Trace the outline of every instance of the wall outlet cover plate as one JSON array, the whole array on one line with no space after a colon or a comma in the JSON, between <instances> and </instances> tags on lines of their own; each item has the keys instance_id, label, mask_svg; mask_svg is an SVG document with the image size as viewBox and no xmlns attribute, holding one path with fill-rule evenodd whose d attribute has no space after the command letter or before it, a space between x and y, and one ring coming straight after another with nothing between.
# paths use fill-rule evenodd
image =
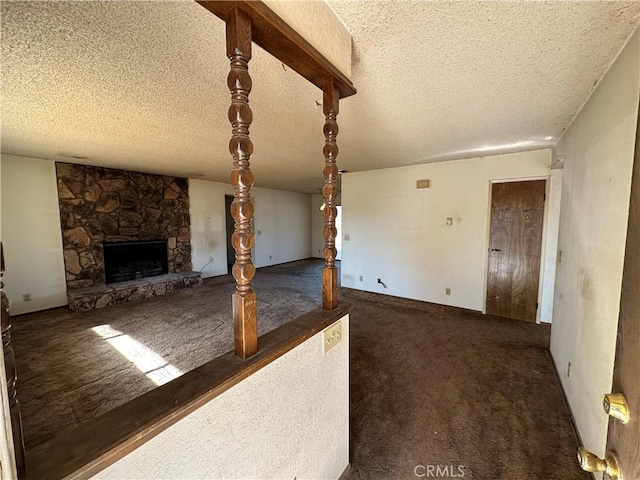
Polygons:
<instances>
[{"instance_id":1,"label":"wall outlet cover plate","mask_svg":"<svg viewBox=\"0 0 640 480\"><path fill-rule=\"evenodd\" d=\"M341 321L339 320L323 331L323 354L327 352L341 341Z\"/></svg>"}]
</instances>

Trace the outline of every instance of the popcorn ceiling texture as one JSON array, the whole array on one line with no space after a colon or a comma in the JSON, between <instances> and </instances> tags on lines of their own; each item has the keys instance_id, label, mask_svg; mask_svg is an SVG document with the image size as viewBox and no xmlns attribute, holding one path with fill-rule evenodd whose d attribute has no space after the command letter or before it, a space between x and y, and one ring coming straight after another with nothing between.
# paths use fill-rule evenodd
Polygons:
<instances>
[{"instance_id":1,"label":"popcorn ceiling texture","mask_svg":"<svg viewBox=\"0 0 640 480\"><path fill-rule=\"evenodd\" d=\"M640 2L462 2L330 1L354 38L352 80L360 93L341 102L338 166L355 171L550 147L563 132L638 24ZM224 182L230 171L227 74L223 22L193 2L0 2L2 66L2 153ZM251 162L257 186L313 193L322 185L323 114L316 104L322 100L321 91L256 46L250 68L254 86L250 98L255 117L250 131L256 148Z\"/></svg>"},{"instance_id":2,"label":"popcorn ceiling texture","mask_svg":"<svg viewBox=\"0 0 640 480\"><path fill-rule=\"evenodd\" d=\"M526 1L380 2L329 1L350 30L354 39L354 60L352 76L359 94L345 101L341 111L340 164L349 170L352 156L357 155L354 170L387 167L550 147L556 142L637 26L640 18L640 2L530 2Z\"/></svg>"}]
</instances>

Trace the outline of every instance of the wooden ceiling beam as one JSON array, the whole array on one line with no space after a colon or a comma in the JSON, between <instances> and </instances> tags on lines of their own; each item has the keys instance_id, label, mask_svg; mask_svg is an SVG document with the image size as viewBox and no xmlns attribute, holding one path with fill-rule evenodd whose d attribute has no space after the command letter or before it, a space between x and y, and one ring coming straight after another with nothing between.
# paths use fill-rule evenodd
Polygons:
<instances>
[{"instance_id":1,"label":"wooden ceiling beam","mask_svg":"<svg viewBox=\"0 0 640 480\"><path fill-rule=\"evenodd\" d=\"M236 0L232 1L200 0L196 2L228 24L229 16L235 7L239 7L251 17L252 25L252 41L322 90L332 80L339 93L341 99L355 94L356 90L351 81L305 39L271 10L264 2L257 0Z\"/></svg>"}]
</instances>

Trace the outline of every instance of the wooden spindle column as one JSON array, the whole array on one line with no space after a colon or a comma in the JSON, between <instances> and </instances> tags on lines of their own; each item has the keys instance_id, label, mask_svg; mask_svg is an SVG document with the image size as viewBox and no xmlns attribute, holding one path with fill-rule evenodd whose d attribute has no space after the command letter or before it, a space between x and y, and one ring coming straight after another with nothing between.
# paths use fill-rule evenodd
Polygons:
<instances>
[{"instance_id":1,"label":"wooden spindle column","mask_svg":"<svg viewBox=\"0 0 640 480\"><path fill-rule=\"evenodd\" d=\"M230 72L228 76L228 86L231 93L231 105L227 114L232 127L232 136L229 146L233 159L233 169L230 176L230 181L234 189L234 200L231 206L231 213L235 222L235 229L231 240L236 253L232 272L236 282L236 291L233 295L234 345L235 354L244 360L257 352L257 313L256 296L251 285L256 271L252 261L252 250L254 243L252 224L254 209L250 190L254 182L253 174L250 169L250 157L253 151L253 145L249 136L249 127L252 121L252 113L249 103L249 95L252 85L252 81L248 71L248 63L251 58L251 17L236 6L227 18L226 35L227 56L230 60Z\"/></svg>"},{"instance_id":2,"label":"wooden spindle column","mask_svg":"<svg viewBox=\"0 0 640 480\"><path fill-rule=\"evenodd\" d=\"M4 271L4 258L2 248L2 244L0 242L0 284L1 328L2 342L4 357L11 425L14 447L14 451L18 478L22 478L26 472L26 460L21 417L20 406L18 400L16 387L17 381L17 373L14 353L11 344L11 328L9 302L7 297L2 290L4 286L2 278Z\"/></svg>"},{"instance_id":3,"label":"wooden spindle column","mask_svg":"<svg viewBox=\"0 0 640 480\"><path fill-rule=\"evenodd\" d=\"M338 154L338 147L336 143L336 139L338 132L337 116L339 112L339 91L333 81L329 81L323 88L323 111L325 115L324 133L325 137L325 145L323 151L325 159L325 165L323 170L324 184L322 191L325 207L323 211L325 222L323 233L325 241L324 254L325 264L322 277L323 293L323 308L327 310L334 310L338 303L338 292L337 269L335 265L335 260L337 253L335 246L335 239L337 232L335 225L335 221L337 214L336 202L338 193L337 183L338 179L338 168L336 162L336 158Z\"/></svg>"}]
</instances>

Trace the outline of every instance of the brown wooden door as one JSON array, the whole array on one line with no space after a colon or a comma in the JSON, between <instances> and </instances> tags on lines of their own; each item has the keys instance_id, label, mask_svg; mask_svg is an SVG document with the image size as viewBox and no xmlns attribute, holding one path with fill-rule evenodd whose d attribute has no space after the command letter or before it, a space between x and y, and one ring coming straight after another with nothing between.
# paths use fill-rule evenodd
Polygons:
<instances>
[{"instance_id":1,"label":"brown wooden door","mask_svg":"<svg viewBox=\"0 0 640 480\"><path fill-rule=\"evenodd\" d=\"M490 314L511 318L532 321L536 320L539 281L546 180L493 183L492 193L486 312Z\"/></svg>"},{"instance_id":2,"label":"brown wooden door","mask_svg":"<svg viewBox=\"0 0 640 480\"><path fill-rule=\"evenodd\" d=\"M621 297L612 393L623 393L629 406L630 420L626 425L613 418L610 419L608 435L607 450L616 453L620 460L620 467L626 480L640 479L640 127L637 132L631 192L631 196Z\"/></svg>"}]
</instances>

